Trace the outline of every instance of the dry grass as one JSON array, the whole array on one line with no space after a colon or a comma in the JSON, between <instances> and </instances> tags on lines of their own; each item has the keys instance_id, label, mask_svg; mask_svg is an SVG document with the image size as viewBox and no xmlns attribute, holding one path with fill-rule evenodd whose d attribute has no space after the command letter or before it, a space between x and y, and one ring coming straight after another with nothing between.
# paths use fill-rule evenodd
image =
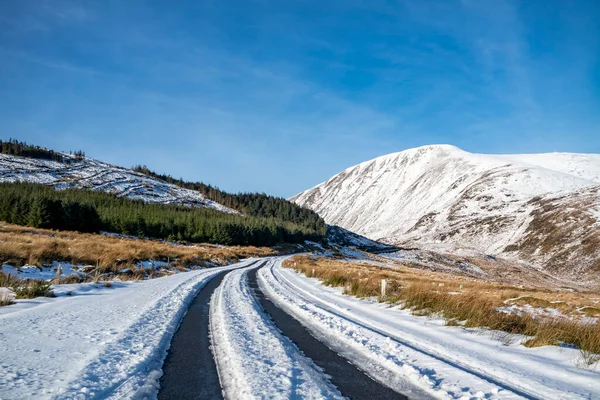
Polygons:
<instances>
[{"instance_id":1,"label":"dry grass","mask_svg":"<svg viewBox=\"0 0 600 400\"><path fill-rule=\"evenodd\" d=\"M21 281L18 277L11 275L7 275L3 273L0 273L0 288L9 288L13 287Z\"/></svg>"},{"instance_id":2,"label":"dry grass","mask_svg":"<svg viewBox=\"0 0 600 400\"><path fill-rule=\"evenodd\" d=\"M52 284L51 282L39 280L23 280L17 285L13 287L16 299L30 299L38 297L55 297L55 296L51 288Z\"/></svg>"},{"instance_id":3,"label":"dry grass","mask_svg":"<svg viewBox=\"0 0 600 400\"><path fill-rule=\"evenodd\" d=\"M0 288L7 288L13 291L15 299L28 299L38 297L54 297L54 294L51 289L52 284L51 282L34 279L21 279L15 276L2 273L0 273ZM1 301L2 305L6 305L15 304L10 300L12 300L4 290L3 292Z\"/></svg>"},{"instance_id":4,"label":"dry grass","mask_svg":"<svg viewBox=\"0 0 600 400\"><path fill-rule=\"evenodd\" d=\"M80 276L75 274L74 274L69 275L64 277L60 277L57 281L55 278L56 283L59 284L75 284L80 283L85 281L85 279L84 278Z\"/></svg>"},{"instance_id":5,"label":"dry grass","mask_svg":"<svg viewBox=\"0 0 600 400\"><path fill-rule=\"evenodd\" d=\"M218 264L225 264L245 257L275 255L276 251L269 248L234 246L226 247L207 244L192 246L175 245L151 240L132 239L93 234L85 234L74 232L63 232L31 228L5 224L0 227L0 264L8 264L16 266L49 264L53 261L62 261L98 267L101 272L113 272L135 263L140 260L169 260L176 266L202 265L207 262L214 262Z\"/></svg>"},{"instance_id":6,"label":"dry grass","mask_svg":"<svg viewBox=\"0 0 600 400\"><path fill-rule=\"evenodd\" d=\"M376 297L380 302L401 303L404 308L410 309L417 315L434 315L443 317L449 325L461 325L465 327L485 327L499 331L498 338L505 344L512 343L512 334L521 334L529 338L523 343L527 346L558 345L567 344L576 346L582 351L582 365L592 365L600 352L600 321L586 322L580 318L588 313L580 310L590 308L589 314L596 311L592 298L599 295L591 293L560 292L493 284L475 280L464 280L448 274L403 268L392 269L366 264L354 263L302 255L288 260L285 265L309 276L318 278L326 285L344 288L344 293L358 297ZM496 308L512 304L521 306L527 304L533 307L560 309L566 316L560 317L542 317L524 313L518 315L501 312ZM385 297L381 293L381 280L386 279L387 285Z\"/></svg>"},{"instance_id":7,"label":"dry grass","mask_svg":"<svg viewBox=\"0 0 600 400\"><path fill-rule=\"evenodd\" d=\"M582 308L578 310L583 314L589 317L600 317L600 308L596 307L582 307Z\"/></svg>"}]
</instances>

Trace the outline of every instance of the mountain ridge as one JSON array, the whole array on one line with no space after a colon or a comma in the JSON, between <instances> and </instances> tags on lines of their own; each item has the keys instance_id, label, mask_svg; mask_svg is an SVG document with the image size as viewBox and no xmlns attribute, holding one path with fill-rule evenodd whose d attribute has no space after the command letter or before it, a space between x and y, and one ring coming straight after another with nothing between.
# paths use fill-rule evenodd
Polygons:
<instances>
[{"instance_id":1,"label":"mountain ridge","mask_svg":"<svg viewBox=\"0 0 600 400\"><path fill-rule=\"evenodd\" d=\"M552 153L525 155L490 155L469 153L451 145L430 145L381 156L348 168L324 182L291 198L300 205L311 208L322 216L328 224L336 225L372 239L400 246L423 246L445 251L468 248L487 253L507 256L540 265L555 273L580 275L600 269L600 253L589 246L577 245L577 241L597 242L594 238L600 231L596 209L600 211L600 154ZM559 254L561 262L574 263L585 259L584 265L571 268L562 267L551 258ZM555 232L562 232L568 241L561 243ZM552 237L555 242L549 243L547 237Z\"/></svg>"}]
</instances>

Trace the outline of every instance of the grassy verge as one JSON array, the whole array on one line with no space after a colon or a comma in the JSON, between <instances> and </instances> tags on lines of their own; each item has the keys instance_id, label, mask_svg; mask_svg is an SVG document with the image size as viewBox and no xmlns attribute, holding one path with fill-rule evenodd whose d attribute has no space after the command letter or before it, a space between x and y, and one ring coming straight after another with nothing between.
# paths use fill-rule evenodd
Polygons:
<instances>
[{"instance_id":1,"label":"grassy verge","mask_svg":"<svg viewBox=\"0 0 600 400\"><path fill-rule=\"evenodd\" d=\"M55 296L51 288L52 284L51 282L39 280L23 280L13 287L16 299L29 299L39 297L55 297Z\"/></svg>"},{"instance_id":2,"label":"grassy verge","mask_svg":"<svg viewBox=\"0 0 600 400\"><path fill-rule=\"evenodd\" d=\"M0 288L6 289L0 292L0 306L5 306L14 304L13 299L29 299L39 297L55 297L51 287L53 283L40 280L27 280L21 279L12 275L7 275L0 272Z\"/></svg>"},{"instance_id":3,"label":"grassy verge","mask_svg":"<svg viewBox=\"0 0 600 400\"><path fill-rule=\"evenodd\" d=\"M308 276L320 279L325 285L344 288L344 293L362 298L375 297L381 302L400 304L417 315L433 315L443 317L448 325L461 325L465 327L485 327L507 334L497 336L507 345L513 340L509 334L526 335L525 347L568 344L580 348L582 356L581 363L586 366L594 364L600 357L600 320L589 319L588 313L579 310L594 309L592 299L599 294L564 293L490 284L474 280L461 280L451 275L404 268L390 269L367 264L353 263L303 255L287 260L284 265ZM527 312L511 313L498 310L511 305L522 306L526 304L533 307L551 307L563 311L561 316L535 315ZM381 294L381 282L386 279L386 295Z\"/></svg>"},{"instance_id":4,"label":"grassy verge","mask_svg":"<svg viewBox=\"0 0 600 400\"><path fill-rule=\"evenodd\" d=\"M173 266L203 265L208 262L224 264L248 257L276 255L276 251L266 247L240 246L222 246L206 244L191 246L175 245L158 241L115 237L103 235L56 231L31 228L7 224L2 224L0 228L0 264L9 264L15 266L48 264L54 261L61 261L97 267L101 273L114 272L134 264L140 260L170 260Z\"/></svg>"},{"instance_id":5,"label":"grassy verge","mask_svg":"<svg viewBox=\"0 0 600 400\"><path fill-rule=\"evenodd\" d=\"M169 261L170 267L182 270L189 266L216 265L223 265L237 261L242 258L274 255L279 252L271 248L247 246L223 246L207 244L191 246L179 245L151 240L115 237L107 235L57 231L25 227L8 224L0 224L0 268L4 264L20 267L26 265L41 266L50 264L55 261L87 266L82 274L53 279L54 283L66 284L87 281L98 282L112 279L117 275L119 280L139 280L159 277L168 273L150 268L143 269L135 266L141 260ZM2 273L0 269L0 288L10 289L10 295L5 289L0 294L0 306L14 304L14 299L42 297L52 297L51 283L43 280L35 279L22 279ZM281 248L284 253L289 248Z\"/></svg>"}]
</instances>

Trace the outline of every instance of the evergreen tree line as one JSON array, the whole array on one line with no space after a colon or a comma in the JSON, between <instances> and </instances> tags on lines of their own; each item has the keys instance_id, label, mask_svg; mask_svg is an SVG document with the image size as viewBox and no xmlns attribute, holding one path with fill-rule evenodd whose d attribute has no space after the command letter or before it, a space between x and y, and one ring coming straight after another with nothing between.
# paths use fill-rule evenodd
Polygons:
<instances>
[{"instance_id":1,"label":"evergreen tree line","mask_svg":"<svg viewBox=\"0 0 600 400\"><path fill-rule=\"evenodd\" d=\"M245 245L268 246L283 242L300 243L305 240L322 241L326 233L325 224L316 224L312 227L306 225L280 219L226 214L207 208L194 208L181 206L153 204L119 197L109 193L74 189L58 191L51 187L40 184L22 183L0 183L0 220L16 224L42 228L72 230L87 232L105 231L161 239L216 243L230 245Z\"/></svg>"},{"instance_id":2,"label":"evergreen tree line","mask_svg":"<svg viewBox=\"0 0 600 400\"><path fill-rule=\"evenodd\" d=\"M151 177L159 179L178 186L192 190L198 191L210 199L216 202L251 216L265 218L274 218L293 222L312 229L324 229L325 225L324 221L318 214L311 210L302 207L283 198L271 196L264 193L243 193L233 194L222 191L217 187L205 184L201 182L186 182L181 179L175 179L169 175L159 174L150 170L144 165L138 165L133 167L134 171L139 172Z\"/></svg>"},{"instance_id":3,"label":"evergreen tree line","mask_svg":"<svg viewBox=\"0 0 600 400\"><path fill-rule=\"evenodd\" d=\"M70 158L65 158L62 153L47 149L39 146L27 144L26 142L20 142L17 140L12 138L7 141L2 141L0 138L0 152L4 154L24 157L38 159L42 159L60 162L67 162ZM85 157L85 153L82 151L77 151L72 154L76 160L80 160Z\"/></svg>"}]
</instances>

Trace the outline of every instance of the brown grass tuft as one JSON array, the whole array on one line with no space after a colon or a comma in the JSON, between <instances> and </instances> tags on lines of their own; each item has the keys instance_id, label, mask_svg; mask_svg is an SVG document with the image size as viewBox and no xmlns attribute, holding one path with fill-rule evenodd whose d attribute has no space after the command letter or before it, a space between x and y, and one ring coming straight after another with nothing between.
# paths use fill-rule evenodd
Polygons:
<instances>
[{"instance_id":1,"label":"brown grass tuft","mask_svg":"<svg viewBox=\"0 0 600 400\"><path fill-rule=\"evenodd\" d=\"M591 365L600 353L600 321L588 322L580 320L581 312L586 309L598 310L590 305L583 308L577 306L590 301L591 294L565 293L497 285L473 280L461 281L442 273L432 273L406 268L389 268L302 255L286 261L285 266L319 279L326 285L344 287L344 293L358 297L377 297L381 302L400 303L405 308L412 310L415 315L434 315L442 317L448 326L484 327L497 331L495 335L506 346L514 341L512 334L520 334L530 338L524 343L527 347L568 344L581 350L582 365ZM561 309L567 316L557 317L540 317L524 313L520 315L498 311L498 307L506 306L505 302L509 305L528 305L532 307ZM384 278L387 283L386 296L381 296L381 282ZM560 301L550 301L554 297Z\"/></svg>"}]
</instances>

